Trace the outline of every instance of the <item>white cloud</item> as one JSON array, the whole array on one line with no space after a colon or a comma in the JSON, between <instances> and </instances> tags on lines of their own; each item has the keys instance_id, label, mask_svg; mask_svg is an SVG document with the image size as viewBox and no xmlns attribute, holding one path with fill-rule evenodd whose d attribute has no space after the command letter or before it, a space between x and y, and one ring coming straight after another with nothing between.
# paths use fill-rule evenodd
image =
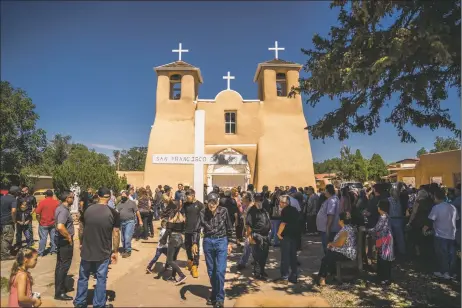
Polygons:
<instances>
[{"instance_id":1,"label":"white cloud","mask_svg":"<svg viewBox=\"0 0 462 308\"><path fill-rule=\"evenodd\" d=\"M89 144L89 147L100 148L98 149L115 150L120 150L122 149L118 147L113 145L99 144Z\"/></svg>"}]
</instances>

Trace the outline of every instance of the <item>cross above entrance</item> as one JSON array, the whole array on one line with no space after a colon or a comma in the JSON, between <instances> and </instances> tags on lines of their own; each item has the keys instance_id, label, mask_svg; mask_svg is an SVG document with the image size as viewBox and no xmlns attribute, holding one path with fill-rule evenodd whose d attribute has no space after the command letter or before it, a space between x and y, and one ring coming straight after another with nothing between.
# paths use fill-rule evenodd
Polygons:
<instances>
[{"instance_id":1,"label":"cross above entrance","mask_svg":"<svg viewBox=\"0 0 462 308\"><path fill-rule=\"evenodd\" d=\"M227 80L227 90L230 90L230 80L234 80L235 78L235 76L230 76L230 72L228 70L227 76L222 76L224 77L222 78Z\"/></svg>"},{"instance_id":2,"label":"cross above entrance","mask_svg":"<svg viewBox=\"0 0 462 308\"><path fill-rule=\"evenodd\" d=\"M278 48L278 41L275 41L275 47L271 47L267 49L271 51L273 51L274 49L275 53L275 59L278 59L278 52L279 50L283 51L286 49L283 47Z\"/></svg>"},{"instance_id":3,"label":"cross above entrance","mask_svg":"<svg viewBox=\"0 0 462 308\"><path fill-rule=\"evenodd\" d=\"M173 50L171 51L173 52L177 52L179 55L179 61L183 60L182 59L181 56L182 52L189 52L189 50L183 49L182 48L182 43L179 43L179 49Z\"/></svg>"}]
</instances>

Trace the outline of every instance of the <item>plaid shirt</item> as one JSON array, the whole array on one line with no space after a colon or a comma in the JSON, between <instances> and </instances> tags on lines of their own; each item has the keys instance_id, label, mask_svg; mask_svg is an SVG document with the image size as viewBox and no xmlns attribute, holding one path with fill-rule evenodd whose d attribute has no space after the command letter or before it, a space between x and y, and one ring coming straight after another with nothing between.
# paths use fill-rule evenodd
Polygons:
<instances>
[{"instance_id":1,"label":"plaid shirt","mask_svg":"<svg viewBox=\"0 0 462 308\"><path fill-rule=\"evenodd\" d=\"M228 237L228 241L232 236L232 230L233 232L231 221L226 208L218 206L215 215L207 208L206 208L200 212L193 235L193 243L199 244L201 229L202 227L203 229L204 238L211 237Z\"/></svg>"}]
</instances>

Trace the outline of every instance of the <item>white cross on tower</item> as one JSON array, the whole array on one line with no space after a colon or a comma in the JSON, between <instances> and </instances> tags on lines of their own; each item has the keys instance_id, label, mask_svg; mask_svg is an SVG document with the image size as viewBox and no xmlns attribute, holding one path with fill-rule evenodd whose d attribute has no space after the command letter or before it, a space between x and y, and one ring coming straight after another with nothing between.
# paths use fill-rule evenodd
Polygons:
<instances>
[{"instance_id":1,"label":"white cross on tower","mask_svg":"<svg viewBox=\"0 0 462 308\"><path fill-rule=\"evenodd\" d=\"M175 50L172 50L172 52L177 52L179 55L179 61L183 60L181 58L182 51L183 52L189 52L189 50L182 50L182 43L179 43L179 49Z\"/></svg>"},{"instance_id":2,"label":"white cross on tower","mask_svg":"<svg viewBox=\"0 0 462 308\"><path fill-rule=\"evenodd\" d=\"M222 78L227 80L227 90L230 90L230 80L233 79L234 81L235 77L236 76L230 76L230 73L229 70L227 76L222 76L224 77Z\"/></svg>"},{"instance_id":3,"label":"white cross on tower","mask_svg":"<svg viewBox=\"0 0 462 308\"><path fill-rule=\"evenodd\" d=\"M282 47L278 48L278 43L279 42L275 41L275 47L268 48L268 50L272 51L273 49L275 52L275 59L278 59L278 51L280 50L282 51L286 49Z\"/></svg>"}]
</instances>

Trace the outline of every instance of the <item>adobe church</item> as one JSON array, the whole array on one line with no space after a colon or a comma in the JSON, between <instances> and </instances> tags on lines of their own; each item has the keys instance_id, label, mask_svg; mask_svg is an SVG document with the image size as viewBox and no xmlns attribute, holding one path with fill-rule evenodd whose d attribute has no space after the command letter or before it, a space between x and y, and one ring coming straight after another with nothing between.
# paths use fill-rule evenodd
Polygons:
<instances>
[{"instance_id":1,"label":"adobe church","mask_svg":"<svg viewBox=\"0 0 462 308\"><path fill-rule=\"evenodd\" d=\"M302 106L301 95L289 98L288 93L292 86L298 86L299 75L302 65L284 60L278 58L278 51L284 48L278 48L277 41L275 47L268 49L275 51L275 59L257 64L254 80L258 85L258 99L245 99L237 92L231 89L232 77L229 72L223 79L228 88L220 92L212 99L200 99L200 88L204 81L199 68L181 60L182 47L172 51L180 53L178 61L153 68L157 75L156 116L149 138L148 151L144 172L129 172L119 171L120 175L126 174L128 182L136 186L145 186L170 185L176 189L178 183L189 183L198 193L206 183L210 190L213 185L224 187L245 187L251 183L260 191L263 185L268 185L271 191L276 186L287 185L315 187L312 153Z\"/></svg>"}]
</instances>

